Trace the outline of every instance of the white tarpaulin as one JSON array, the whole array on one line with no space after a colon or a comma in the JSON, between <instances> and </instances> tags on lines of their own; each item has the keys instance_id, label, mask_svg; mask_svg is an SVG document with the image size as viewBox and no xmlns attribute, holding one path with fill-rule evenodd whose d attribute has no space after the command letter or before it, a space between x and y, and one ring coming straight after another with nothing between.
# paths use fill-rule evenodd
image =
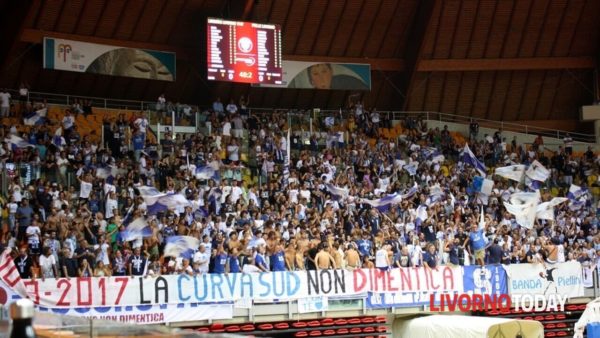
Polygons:
<instances>
[{"instance_id":1,"label":"white tarpaulin","mask_svg":"<svg viewBox=\"0 0 600 338\"><path fill-rule=\"evenodd\" d=\"M522 338L540 338L544 336L543 325L538 321L483 317L452 315L430 315L406 320L401 318L395 319L393 325L393 338L405 337L436 338L442 337L447 338L451 338L455 337L464 338L499 337L515 337L520 333Z\"/></svg>"}]
</instances>

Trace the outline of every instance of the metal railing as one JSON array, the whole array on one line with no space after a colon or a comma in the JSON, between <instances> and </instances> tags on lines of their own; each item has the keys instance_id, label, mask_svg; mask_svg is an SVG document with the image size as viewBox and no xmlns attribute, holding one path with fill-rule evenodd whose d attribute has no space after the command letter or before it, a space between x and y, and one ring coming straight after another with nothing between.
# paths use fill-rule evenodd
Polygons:
<instances>
[{"instance_id":1,"label":"metal railing","mask_svg":"<svg viewBox=\"0 0 600 338\"><path fill-rule=\"evenodd\" d=\"M563 139L568 132L575 142L596 143L596 136L592 134L581 133L541 127L523 124L516 122L510 122L471 117L461 115L436 112L422 111L379 111L380 115L387 120L404 120L408 117L416 118L420 117L427 120L433 120L441 122L468 124L474 121L478 123L480 127L487 128L501 129L507 131L522 133L529 135L539 135L561 139ZM119 109L156 111L156 102L149 101L110 99L97 97L39 92L29 91L29 101L45 101L50 104L67 105L71 105L77 100L81 100L90 101L94 107L113 109ZM305 110L291 111L291 114L299 114L318 115L321 119L332 115L342 119L348 119L352 113L350 110L319 110L317 114L313 113L314 110ZM270 113L281 109L271 108L252 107L251 111L257 114L270 112ZM8 90L14 97L18 97L18 91L14 90Z\"/></svg>"}]
</instances>

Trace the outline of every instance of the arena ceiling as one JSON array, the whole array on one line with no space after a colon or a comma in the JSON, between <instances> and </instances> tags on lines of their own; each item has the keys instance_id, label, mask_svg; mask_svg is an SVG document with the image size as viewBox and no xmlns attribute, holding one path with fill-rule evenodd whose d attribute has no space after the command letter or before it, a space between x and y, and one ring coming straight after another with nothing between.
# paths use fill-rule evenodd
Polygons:
<instances>
[{"instance_id":1,"label":"arena ceiling","mask_svg":"<svg viewBox=\"0 0 600 338\"><path fill-rule=\"evenodd\" d=\"M205 28L207 16L277 23L283 27L284 59L371 63L372 67L372 90L364 95L365 104L380 109L445 112L477 117L508 120L577 119L579 107L594 100L598 85L595 73L599 67L600 0L246 0L24 0L20 1L0 0L0 40L1 86L16 88L22 80L28 82L33 90L101 97L154 100L163 91L170 100L208 105L216 95L226 98L250 94L253 107L339 108L352 92L256 88L245 85L207 81L205 71ZM42 40L45 36L177 52L177 82L167 82L95 75L42 69Z\"/></svg>"}]
</instances>

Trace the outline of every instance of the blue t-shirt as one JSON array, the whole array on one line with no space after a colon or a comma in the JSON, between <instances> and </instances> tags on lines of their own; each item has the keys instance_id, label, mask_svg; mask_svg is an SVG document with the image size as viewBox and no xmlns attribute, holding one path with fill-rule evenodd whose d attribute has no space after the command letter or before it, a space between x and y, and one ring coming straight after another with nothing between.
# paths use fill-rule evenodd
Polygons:
<instances>
[{"instance_id":1,"label":"blue t-shirt","mask_svg":"<svg viewBox=\"0 0 600 338\"><path fill-rule=\"evenodd\" d=\"M280 251L271 256L272 264L272 271L285 271L285 262L284 255L283 251Z\"/></svg>"},{"instance_id":2,"label":"blue t-shirt","mask_svg":"<svg viewBox=\"0 0 600 338\"><path fill-rule=\"evenodd\" d=\"M144 138L142 134L138 133L133 136L132 140L134 148L134 150L143 150L144 148Z\"/></svg>"},{"instance_id":3,"label":"blue t-shirt","mask_svg":"<svg viewBox=\"0 0 600 338\"><path fill-rule=\"evenodd\" d=\"M365 239L357 240L358 250L361 256L366 256L370 255L371 248L372 246L371 241Z\"/></svg>"},{"instance_id":4,"label":"blue t-shirt","mask_svg":"<svg viewBox=\"0 0 600 338\"><path fill-rule=\"evenodd\" d=\"M223 254L219 254L215 257L214 272L215 273L225 273L225 268L227 263L228 255L224 253Z\"/></svg>"},{"instance_id":5,"label":"blue t-shirt","mask_svg":"<svg viewBox=\"0 0 600 338\"><path fill-rule=\"evenodd\" d=\"M255 258L255 262L256 266L261 267L268 267L264 258L262 254L257 254Z\"/></svg>"},{"instance_id":6,"label":"blue t-shirt","mask_svg":"<svg viewBox=\"0 0 600 338\"><path fill-rule=\"evenodd\" d=\"M485 242L483 233L483 229L481 229L474 232L472 230L469 235L471 246L474 250L479 250L484 249L485 245Z\"/></svg>"},{"instance_id":7,"label":"blue t-shirt","mask_svg":"<svg viewBox=\"0 0 600 338\"><path fill-rule=\"evenodd\" d=\"M237 256L229 256L229 271L232 273L237 273L241 272L239 260Z\"/></svg>"}]
</instances>

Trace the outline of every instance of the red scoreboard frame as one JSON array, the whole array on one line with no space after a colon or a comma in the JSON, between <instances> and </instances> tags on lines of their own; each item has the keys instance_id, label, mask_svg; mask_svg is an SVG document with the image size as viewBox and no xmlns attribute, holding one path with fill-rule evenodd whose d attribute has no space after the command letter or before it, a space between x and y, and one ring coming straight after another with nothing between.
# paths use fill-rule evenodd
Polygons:
<instances>
[{"instance_id":1,"label":"red scoreboard frame","mask_svg":"<svg viewBox=\"0 0 600 338\"><path fill-rule=\"evenodd\" d=\"M245 22L208 18L207 23L207 76L209 80L249 83L258 84L262 83L269 84L282 84L281 30L279 25Z\"/></svg>"}]
</instances>

